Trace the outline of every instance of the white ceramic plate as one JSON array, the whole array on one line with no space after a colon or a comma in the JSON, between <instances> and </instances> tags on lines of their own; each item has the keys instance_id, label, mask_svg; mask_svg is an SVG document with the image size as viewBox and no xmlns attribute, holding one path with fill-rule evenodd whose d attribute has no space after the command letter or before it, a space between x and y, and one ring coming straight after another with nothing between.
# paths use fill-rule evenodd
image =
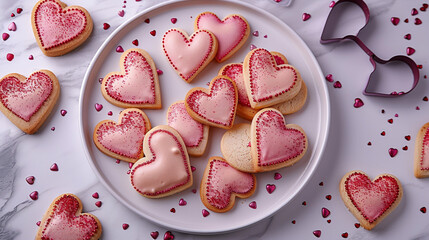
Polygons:
<instances>
[{"instance_id":1,"label":"white ceramic plate","mask_svg":"<svg viewBox=\"0 0 429 240\"><path fill-rule=\"evenodd\" d=\"M290 201L303 187L315 170L321 157L327 136L330 115L328 94L320 68L314 56L299 36L284 23L267 12L241 2L225 1L188 1L169 2L150 8L134 17L115 30L99 49L89 67L84 80L80 98L80 123L85 152L94 171L100 180L117 199L136 213L154 222L173 230L203 234L224 232L242 228L271 215ZM119 44L125 49L135 47L132 43L134 39L139 39L139 47L144 49L152 56L157 67L164 72L160 77L163 109L159 110L145 110L153 126L166 124L166 111L169 105L178 100L182 100L190 88L198 86L207 87L207 83L215 76L223 64L234 62L242 62L251 44L285 54L291 64L299 70L308 87L308 99L304 108L299 112L285 117L287 122L301 125L306 132L309 142L309 149L303 159L293 166L277 171L284 177L279 180L273 180L274 172L257 174L257 190L249 199L237 199L235 207L229 212L220 214L213 212L207 217L202 216L203 205L199 195L199 187L203 171L210 156L221 156L220 147L220 140L225 130L211 128L208 148L205 154L198 158L191 158L191 165L196 167L193 186L189 189L177 194L161 199L148 199L141 196L132 188L127 172L129 168L128 163L123 162L119 163L99 151L92 141L94 127L100 120L109 119L116 121L121 109L108 103L101 94L99 80L112 71L119 71L119 59L121 54L114 51ZM191 34L195 17L203 11L212 11L222 18L230 14L240 14L247 19L251 27L251 32L258 31L259 37L251 35L245 45L230 59L222 64L213 61L190 85L181 80L169 64L161 49L161 40L164 33L171 28L181 28ZM277 188L271 195L266 190L266 184L275 184ZM94 103L100 103L105 107L98 113L94 107ZM251 201L256 201L258 207L254 210L248 206ZM184 207L178 205L181 198L188 202ZM156 37L150 34L151 30L156 30ZM171 23L171 18L177 18L176 24ZM107 116L109 111L113 112L113 116ZM237 117L236 122L245 121ZM143 21L149 18L150 24ZM173 207L176 213L170 212ZM191 192L196 189L196 193Z\"/></svg>"}]
</instances>

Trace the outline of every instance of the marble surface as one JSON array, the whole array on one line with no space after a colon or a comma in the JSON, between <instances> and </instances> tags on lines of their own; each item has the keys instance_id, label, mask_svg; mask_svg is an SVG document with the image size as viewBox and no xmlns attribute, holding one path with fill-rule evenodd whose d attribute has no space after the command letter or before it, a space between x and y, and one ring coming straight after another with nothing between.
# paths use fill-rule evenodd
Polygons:
<instances>
[{"instance_id":1,"label":"marble surface","mask_svg":"<svg viewBox=\"0 0 429 240\"><path fill-rule=\"evenodd\" d=\"M359 35L364 43L380 57L386 59L399 54L405 55L407 47L412 47L417 51L410 57L423 66L420 72L420 84L411 94L395 99L368 97L361 94L372 67L366 54L352 42L345 42L340 44L320 45L319 40L328 13L330 1L294 0L290 6L270 0L245 0L250 4L260 7L280 18L301 36L315 55L325 75L332 74L335 81L341 81L342 88L334 88L333 83L327 82L331 103L331 125L327 146L317 170L309 182L295 199L272 216L244 229L219 235L201 236L172 231L176 239L301 239L316 239L312 231L321 230L320 239L343 239L343 234L348 233L347 239L429 239L429 213L421 213L420 208L429 206L427 195L429 188L428 179L416 179L413 174L414 141L419 128L428 121L429 102L421 100L428 94L429 86L424 76L428 74L429 10L424 12L419 9L427 1L373 0L367 2L371 12L371 21ZM119 202L102 186L90 167L83 150L78 122L79 116L79 95L84 74L92 58L105 39L122 23L145 9L160 2L152 0L102 1L65 1L68 5L76 4L84 7L91 13L94 23L94 31L86 43L74 51L62 57L52 58L44 56L38 47L31 30L30 15L35 1L1 1L0 31L11 34L6 41L0 40L0 76L13 72L27 75L36 70L45 68L54 72L60 80L62 90L60 98L50 117L36 135L25 135L0 113L0 239L33 239L37 231L37 223L53 199L61 193L72 192L83 201L84 211L97 215L103 226L102 239L151 239L150 233L158 230L160 240L168 229L154 224L129 210ZM338 191L338 184L343 175L352 170L363 170L372 178L382 173L391 173L400 179L404 189L404 196L398 208L373 230L369 231L355 227L356 220L343 204ZM396 76L386 75L389 83L377 86L391 88L393 81L402 86L401 80L408 76L404 71L399 71ZM351 15L339 25L352 29L358 29L359 16ZM323 218L320 211L324 206L332 212L329 217ZM364 106L357 108L352 107L356 98L362 98ZM389 157L388 148L397 148L400 152L394 157ZM390 21L390 17L399 17L402 21L395 27ZM35 176L35 184L29 185L25 180L27 176ZM17 31L7 31L10 22L16 22ZM28 195L37 190L40 198L34 201ZM311 18L302 22L302 13L309 13ZM56 162L60 171L51 171L50 166ZM416 16L422 20L421 26L413 24ZM5 60L8 53L15 54L12 61ZM103 30L103 23L110 23L110 29ZM418 15L410 15L413 8L418 9ZM406 33L411 33L411 40L403 39ZM117 14L120 10L126 11L122 18ZM64 117L60 113L62 108L68 112ZM96 192L100 195L98 200L91 196ZM129 224L129 229L123 230L123 223ZM101 208L94 205L98 201L102 202ZM19 15L16 8L23 8ZM408 141L404 137L408 135L412 138ZM34 60L27 59L33 54ZM408 17L409 23L403 22ZM385 136L380 135L385 130Z\"/></svg>"}]
</instances>

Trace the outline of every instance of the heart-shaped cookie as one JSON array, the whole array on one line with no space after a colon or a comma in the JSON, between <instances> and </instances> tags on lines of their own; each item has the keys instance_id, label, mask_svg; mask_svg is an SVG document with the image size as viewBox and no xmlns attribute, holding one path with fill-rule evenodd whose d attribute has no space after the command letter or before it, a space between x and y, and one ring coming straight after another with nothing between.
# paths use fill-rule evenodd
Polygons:
<instances>
[{"instance_id":1,"label":"heart-shaped cookie","mask_svg":"<svg viewBox=\"0 0 429 240\"><path fill-rule=\"evenodd\" d=\"M375 178L372 182L367 175L360 171L351 171L343 177L340 183L340 194L346 206L359 221L360 223L365 229L370 230L376 226L381 221L396 208L402 198L403 192L401 185L398 179L392 175L388 174L382 174Z\"/></svg>"},{"instance_id":2,"label":"heart-shaped cookie","mask_svg":"<svg viewBox=\"0 0 429 240\"><path fill-rule=\"evenodd\" d=\"M161 102L161 95L158 76L155 64L149 54L144 50L137 48L127 49L121 56L120 61L121 72L112 72L106 75L103 80L101 86L102 93L106 100L115 105L124 108L129 108L133 107L137 108L158 109L162 107Z\"/></svg>"},{"instance_id":3,"label":"heart-shaped cookie","mask_svg":"<svg viewBox=\"0 0 429 240\"><path fill-rule=\"evenodd\" d=\"M241 48L248 38L250 34L250 28L248 23L245 18L239 15L235 14L227 16L223 20L219 19L217 15L211 12L205 12L200 14L196 17L194 27L195 31L200 29L204 29L209 31L213 33L216 37L218 41L218 51L215 58L218 62L222 62L226 60L232 56L237 50Z\"/></svg>"},{"instance_id":4,"label":"heart-shaped cookie","mask_svg":"<svg viewBox=\"0 0 429 240\"><path fill-rule=\"evenodd\" d=\"M254 163L254 168L257 172L273 170L292 165L302 158L307 151L308 143L306 135L304 131L300 126L293 124L286 125L283 115L278 110L271 108L261 110L257 113L252 121L251 128L251 146L252 156Z\"/></svg>"},{"instance_id":5,"label":"heart-shaped cookie","mask_svg":"<svg viewBox=\"0 0 429 240\"><path fill-rule=\"evenodd\" d=\"M113 121L109 120L104 120L98 123L95 127L93 135L93 140L98 149L105 154L114 158L133 163L143 157L143 140L146 133L151 128L151 124L146 114L141 110L134 108L122 110L119 116L119 120L117 124Z\"/></svg>"},{"instance_id":6,"label":"heart-shaped cookie","mask_svg":"<svg viewBox=\"0 0 429 240\"><path fill-rule=\"evenodd\" d=\"M210 32L206 30L201 30L195 31L189 38L187 33L179 29L169 29L164 35L162 42L163 51L171 65L183 80L189 83L210 63L217 53L218 45L216 37Z\"/></svg>"},{"instance_id":7,"label":"heart-shaped cookie","mask_svg":"<svg viewBox=\"0 0 429 240\"><path fill-rule=\"evenodd\" d=\"M159 198L171 195L190 187L193 182L193 178L191 170L189 158L185 144L178 132L169 126L165 125L160 125L149 131L145 136L143 144L143 150L145 157L137 161L133 166L130 173L131 183L135 190L142 195L149 198Z\"/></svg>"},{"instance_id":8,"label":"heart-shaped cookie","mask_svg":"<svg viewBox=\"0 0 429 240\"><path fill-rule=\"evenodd\" d=\"M9 74L0 79L0 109L10 121L23 131L29 134L35 133L40 127L49 115L55 105L60 93L60 86L57 78L50 70L40 70L33 73L27 78L26 77L16 73Z\"/></svg>"},{"instance_id":9,"label":"heart-shaped cookie","mask_svg":"<svg viewBox=\"0 0 429 240\"><path fill-rule=\"evenodd\" d=\"M277 65L274 57L267 49L258 48L249 52L246 56L243 65L243 72L245 85L251 107L255 109L259 109L281 103L291 99L297 95L301 89L302 81L300 74L293 66L287 64Z\"/></svg>"},{"instance_id":10,"label":"heart-shaped cookie","mask_svg":"<svg viewBox=\"0 0 429 240\"><path fill-rule=\"evenodd\" d=\"M209 160L202 178L200 189L200 196L203 203L210 210L217 212L226 212L233 208L236 197L243 198L248 198L253 194L256 188L256 178L254 174L242 172L232 167L221 157L211 157Z\"/></svg>"},{"instance_id":11,"label":"heart-shaped cookie","mask_svg":"<svg viewBox=\"0 0 429 240\"><path fill-rule=\"evenodd\" d=\"M87 10L79 6L71 6L69 7L64 3L58 0L40 0L34 7L32 12L31 19L34 34L38 44L43 53L48 56L58 56L66 54L79 46L90 36L93 28L93 22Z\"/></svg>"},{"instance_id":12,"label":"heart-shaped cookie","mask_svg":"<svg viewBox=\"0 0 429 240\"><path fill-rule=\"evenodd\" d=\"M414 165L414 173L415 177L420 178L422 178L429 177L429 133L428 129L429 127L429 123L425 123L420 129L417 135L415 142Z\"/></svg>"},{"instance_id":13,"label":"heart-shaped cookie","mask_svg":"<svg viewBox=\"0 0 429 240\"><path fill-rule=\"evenodd\" d=\"M181 136L187 148L189 155L194 156L201 156L204 152L206 148L208 140L209 130L209 126L203 124L194 120L189 114L186 109L185 102L183 101L177 101L171 105L168 109L167 114L167 124L175 129Z\"/></svg>"},{"instance_id":14,"label":"heart-shaped cookie","mask_svg":"<svg viewBox=\"0 0 429 240\"><path fill-rule=\"evenodd\" d=\"M235 117L237 107L238 97L237 90L234 82L232 82L227 76L217 76L210 82L209 89L199 87L193 88L187 93L185 100L186 109L191 116L196 120L204 124L227 129L232 127Z\"/></svg>"},{"instance_id":15,"label":"heart-shaped cookie","mask_svg":"<svg viewBox=\"0 0 429 240\"><path fill-rule=\"evenodd\" d=\"M96 240L100 238L102 231L102 227L100 221L93 215L89 213L82 213L82 204L80 200L77 196L67 193L69 194L63 194L59 196L52 202L40 223L39 229L35 239L37 240L48 239L81 239Z\"/></svg>"},{"instance_id":16,"label":"heart-shaped cookie","mask_svg":"<svg viewBox=\"0 0 429 240\"><path fill-rule=\"evenodd\" d=\"M218 75L224 75L230 77L231 80L235 82L237 88L238 94L238 99L237 114L241 117L251 121L258 110L252 108L250 104L248 95L245 87L243 73L243 65L240 63L231 63L222 67L219 71ZM299 92L296 96L289 100L272 106L274 108L280 111L283 115L290 114L296 112L301 109L304 105L306 101L307 97L307 88L303 80L301 88ZM283 54L276 52L271 52L275 60L277 65L287 64L288 62L286 58Z\"/></svg>"}]
</instances>

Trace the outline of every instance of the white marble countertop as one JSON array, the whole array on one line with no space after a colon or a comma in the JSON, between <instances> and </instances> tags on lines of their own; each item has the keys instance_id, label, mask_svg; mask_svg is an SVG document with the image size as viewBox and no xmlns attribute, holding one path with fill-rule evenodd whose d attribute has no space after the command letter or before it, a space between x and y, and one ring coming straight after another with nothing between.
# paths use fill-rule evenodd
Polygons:
<instances>
[{"instance_id":1,"label":"white marble countertop","mask_svg":"<svg viewBox=\"0 0 429 240\"><path fill-rule=\"evenodd\" d=\"M396 55L406 55L407 46L417 50L410 57L421 66L419 86L409 95L394 99L368 97L361 94L372 68L367 56L356 44L349 42L321 46L319 39L328 14L330 1L294 0L288 7L270 0L245 0L251 4L262 8L281 19L300 35L315 55L325 75L332 74L335 81L341 82L342 88L334 88L333 83L327 82L331 103L331 123L327 146L317 170L303 190L293 200L274 215L244 229L219 235L201 236L172 231L176 239L316 239L312 231L321 230L320 239L343 239L346 232L348 239L429 239L429 213L420 212L422 207L429 207L428 192L429 188L428 179L416 179L413 174L414 141L419 128L428 121L429 102L422 99L429 94L427 81L429 44L429 11L419 10L425 0L367 0L371 13L370 23L359 35L364 43L380 57L386 59ZM79 116L79 96L83 77L92 58L105 39L122 23L136 14L162 1L149 0L65 1L68 5L81 5L89 11L94 21L94 30L87 42L74 51L62 57L52 58L44 56L38 47L31 30L30 19L31 10L36 1L13 0L2 0L0 4L2 11L0 18L0 32L11 35L6 41L0 40L0 76L15 72L25 75L42 68L52 70L60 80L62 90L60 98L51 115L36 135L26 135L13 125L4 115L0 113L0 239L33 239L38 229L37 224L53 199L61 193L72 192L83 201L85 212L90 212L99 218L103 227L102 239L152 239L151 232L159 232L158 239L162 239L168 229L154 224L131 211L115 199L100 183L90 167L83 150L78 122ZM356 220L343 204L338 191L338 184L343 175L352 170L364 170L371 178L383 173L391 173L400 179L404 189L404 196L398 208L379 225L371 231L355 227ZM356 98L362 98L364 106L357 108L352 107ZM388 148L396 148L400 152L394 157L389 157ZM320 211L324 207L330 210L330 216L323 218ZM40 194L37 200L32 200L28 195L35 190ZM391 17L400 17L400 22L396 27L390 22ZM11 22L16 22L17 31L9 31L8 27ZM26 182L27 176L35 176L35 182L31 185ZM356 21L345 21L342 26L356 26ZM302 13L310 14L311 18L302 22ZM15 56L11 62L6 59L8 52ZM59 171L51 171L50 168L56 162ZM417 17L423 21L421 25L413 24ZM104 31L102 23L108 23L111 27ZM406 33L411 33L411 40L403 39ZM413 8L418 10L417 16L410 15ZM64 117L60 113L62 108L68 112ZM118 14L122 9L126 13L122 18ZM99 195L98 199L91 197L96 191ZM97 201L102 203L100 207L96 206ZM17 8L24 10L17 14ZM35 60L28 60L31 54ZM123 230L123 224L130 226ZM409 23L403 22L408 17ZM385 136L380 135L385 130ZM410 140L405 139L410 134Z\"/></svg>"}]
</instances>

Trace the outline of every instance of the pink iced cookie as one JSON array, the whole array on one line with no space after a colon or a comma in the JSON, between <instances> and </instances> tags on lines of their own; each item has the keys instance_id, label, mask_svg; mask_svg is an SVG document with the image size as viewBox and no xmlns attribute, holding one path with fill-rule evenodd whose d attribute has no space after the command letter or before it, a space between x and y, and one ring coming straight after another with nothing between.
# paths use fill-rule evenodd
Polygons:
<instances>
[{"instance_id":1,"label":"pink iced cookie","mask_svg":"<svg viewBox=\"0 0 429 240\"><path fill-rule=\"evenodd\" d=\"M36 132L47 118L54 107L60 93L60 86L57 78L51 71L45 70L40 70L33 73L27 78L26 77L16 73L9 74L0 79L0 109L5 115L13 123L23 131L29 134L32 134Z\"/></svg>"},{"instance_id":2,"label":"pink iced cookie","mask_svg":"<svg viewBox=\"0 0 429 240\"><path fill-rule=\"evenodd\" d=\"M58 56L66 54L79 46L90 36L93 28L93 22L87 10L79 6L71 6L69 7L64 3L58 0L40 0L34 7L32 12L31 19L34 34L38 44L43 53L48 56Z\"/></svg>"},{"instance_id":3,"label":"pink iced cookie","mask_svg":"<svg viewBox=\"0 0 429 240\"><path fill-rule=\"evenodd\" d=\"M227 129L231 128L235 119L238 97L236 86L227 76L217 76L210 82L209 89L201 88L200 87L192 88L187 94L185 100L186 108L191 117L199 122L216 127Z\"/></svg>"},{"instance_id":4,"label":"pink iced cookie","mask_svg":"<svg viewBox=\"0 0 429 240\"><path fill-rule=\"evenodd\" d=\"M215 36L210 32L206 30L201 30L195 31L189 38L187 33L179 29L169 29L164 35L162 42L163 51L169 62L182 79L189 83L211 62L218 50L218 43Z\"/></svg>"},{"instance_id":5,"label":"pink iced cookie","mask_svg":"<svg viewBox=\"0 0 429 240\"><path fill-rule=\"evenodd\" d=\"M226 212L233 208L236 197L243 198L248 198L253 194L256 188L256 178L254 174L242 172L232 167L221 157L211 157L206 167L202 180L200 188L200 196L203 203L210 210L217 212Z\"/></svg>"},{"instance_id":6,"label":"pink iced cookie","mask_svg":"<svg viewBox=\"0 0 429 240\"><path fill-rule=\"evenodd\" d=\"M211 12L205 12L200 14L196 17L194 27L195 31L200 29L204 29L209 31L213 33L216 37L218 41L219 46L218 51L215 58L218 62L222 62L226 60L232 56L237 50L241 48L248 38L250 34L250 28L248 23L245 18L239 15L235 14L227 16L223 20L219 19L217 15Z\"/></svg>"},{"instance_id":7,"label":"pink iced cookie","mask_svg":"<svg viewBox=\"0 0 429 240\"><path fill-rule=\"evenodd\" d=\"M94 130L93 139L95 144L100 151L111 157L133 163L135 162L143 156L143 140L146 132L150 130L151 126L150 122L146 114L142 110L130 108L122 111L120 114L118 124L110 120L104 120L97 124Z\"/></svg>"},{"instance_id":8,"label":"pink iced cookie","mask_svg":"<svg viewBox=\"0 0 429 240\"><path fill-rule=\"evenodd\" d=\"M52 239L62 239L79 240L81 239L96 240L100 238L102 231L102 227L100 221L94 215L87 213L82 213L82 203L78 197L72 194L62 194L53 201L49 207L42 220L37 234L35 240Z\"/></svg>"},{"instance_id":9,"label":"pink iced cookie","mask_svg":"<svg viewBox=\"0 0 429 240\"><path fill-rule=\"evenodd\" d=\"M224 75L230 77L231 80L235 82L237 88L238 94L238 99L237 114L241 117L251 121L258 110L251 107L250 103L245 86L243 72L243 65L240 63L231 63L222 67L219 71L218 75ZM306 101L307 97L307 87L303 81L301 88L298 94L293 98L282 103L271 106L284 114L284 115L289 114L296 112L301 109L304 105ZM275 59L277 65L287 64L287 59L283 54L276 52L271 52Z\"/></svg>"},{"instance_id":10,"label":"pink iced cookie","mask_svg":"<svg viewBox=\"0 0 429 240\"><path fill-rule=\"evenodd\" d=\"M127 49L121 56L120 61L121 72L112 72L106 75L103 80L101 86L102 93L106 100L115 105L124 108L129 108L133 107L137 108L154 109L158 109L162 107L161 102L161 95L158 76L155 64L149 54L144 50L137 48Z\"/></svg>"},{"instance_id":11,"label":"pink iced cookie","mask_svg":"<svg viewBox=\"0 0 429 240\"><path fill-rule=\"evenodd\" d=\"M246 56L243 65L243 73L246 90L249 97L251 107L255 109L259 109L287 101L295 97L301 89L302 81L300 74L293 66L286 64L278 65L273 55L265 49L258 48L249 52Z\"/></svg>"},{"instance_id":12,"label":"pink iced cookie","mask_svg":"<svg viewBox=\"0 0 429 240\"><path fill-rule=\"evenodd\" d=\"M160 125L149 131L145 136L143 146L145 157L137 161L133 166L130 173L131 183L135 190L142 195L149 198L159 198L171 195L184 190L192 185L193 181L189 158L185 144L177 131L166 125Z\"/></svg>"},{"instance_id":13,"label":"pink iced cookie","mask_svg":"<svg viewBox=\"0 0 429 240\"><path fill-rule=\"evenodd\" d=\"M208 140L209 130L209 126L203 124L194 120L189 114L186 109L185 102L183 101L179 101L172 104L169 108L167 112L167 124L177 130L181 136L187 148L189 155L194 156L201 156L204 152L206 148Z\"/></svg>"},{"instance_id":14,"label":"pink iced cookie","mask_svg":"<svg viewBox=\"0 0 429 240\"><path fill-rule=\"evenodd\" d=\"M340 194L346 206L359 221L360 223L365 229L370 230L373 228L395 209L401 200L403 193L401 185L398 179L392 175L386 174L379 175L374 181L371 181L367 175L360 171L351 171L343 177L340 183Z\"/></svg>"},{"instance_id":15,"label":"pink iced cookie","mask_svg":"<svg viewBox=\"0 0 429 240\"><path fill-rule=\"evenodd\" d=\"M427 123L422 126L417 135L415 142L414 165L414 173L415 177L420 178L422 178L429 177L429 133L428 129L429 127L429 123Z\"/></svg>"},{"instance_id":16,"label":"pink iced cookie","mask_svg":"<svg viewBox=\"0 0 429 240\"><path fill-rule=\"evenodd\" d=\"M292 165L301 159L307 151L308 143L304 130L300 126L293 124L286 125L283 115L277 110L272 108L268 108L260 111L256 114L252 121L251 128L251 149L255 172L269 171Z\"/></svg>"}]
</instances>

